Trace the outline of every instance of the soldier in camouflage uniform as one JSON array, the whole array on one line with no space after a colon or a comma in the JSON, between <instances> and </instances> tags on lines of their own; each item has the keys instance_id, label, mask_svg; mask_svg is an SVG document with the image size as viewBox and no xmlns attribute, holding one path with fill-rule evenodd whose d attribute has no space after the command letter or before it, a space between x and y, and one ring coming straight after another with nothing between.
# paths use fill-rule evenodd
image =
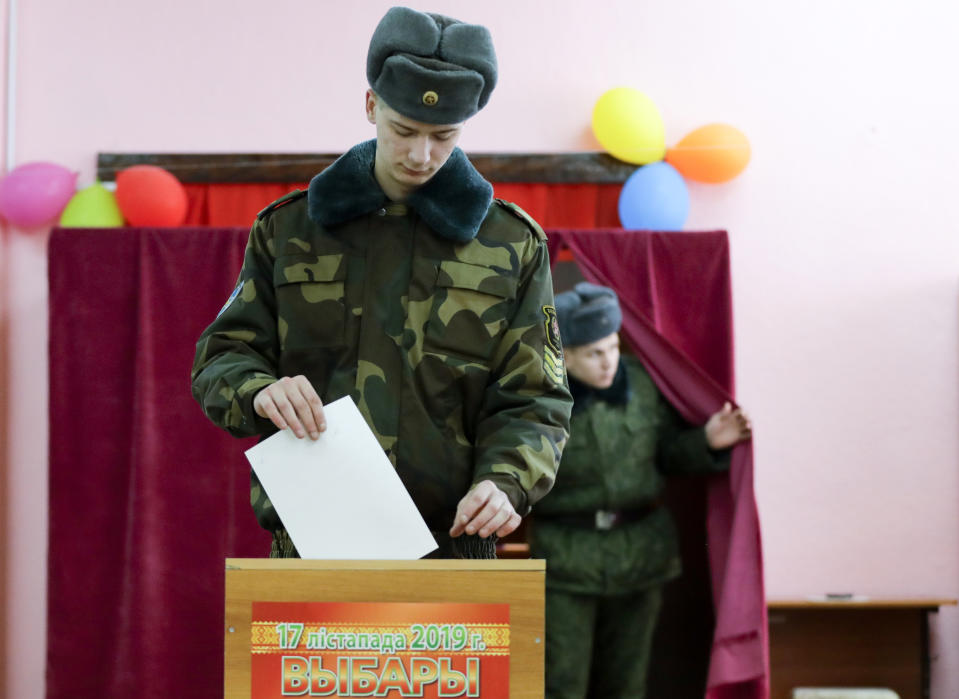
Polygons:
<instances>
[{"instance_id":1,"label":"soldier in camouflage uniform","mask_svg":"<svg viewBox=\"0 0 959 699\"><path fill-rule=\"evenodd\" d=\"M376 127L376 139L356 146L312 180L307 192L294 191L263 210L254 222L236 288L224 308L199 339L192 374L193 393L210 420L237 436L266 435L283 428L317 440L325 427L322 405L348 395L355 401L440 544L439 556L491 556L496 535L507 535L551 487L567 435L571 404L555 320L550 269L543 230L517 206L492 198L492 189L456 145L464 121L485 104L496 81L496 60L486 28L396 6L387 13L373 34L368 57L367 117ZM260 525L274 533L272 556L296 556L295 548L256 476L252 474L252 504ZM482 550L465 553L464 540Z\"/></svg>"},{"instance_id":2,"label":"soldier in camouflage uniform","mask_svg":"<svg viewBox=\"0 0 959 699\"><path fill-rule=\"evenodd\" d=\"M689 427L663 398L640 363L632 357L620 357L618 332L622 315L613 290L583 282L556 297L558 320L565 347L569 383L574 399L570 439L563 454L560 473L552 492L539 504L529 534L532 555L547 560L546 599L546 696L550 699L641 699L645 696L646 670L663 584L681 574L677 535L670 513L660 503L666 473L723 472L728 466L728 448L751 434L746 415L728 404L710 418L705 427Z\"/></svg>"}]
</instances>

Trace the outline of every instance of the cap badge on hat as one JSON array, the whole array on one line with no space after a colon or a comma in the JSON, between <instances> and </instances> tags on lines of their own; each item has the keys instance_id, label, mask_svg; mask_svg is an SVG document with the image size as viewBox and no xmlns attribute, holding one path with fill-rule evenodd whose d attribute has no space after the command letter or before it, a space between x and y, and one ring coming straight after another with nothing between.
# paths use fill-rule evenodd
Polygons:
<instances>
[{"instance_id":1,"label":"cap badge on hat","mask_svg":"<svg viewBox=\"0 0 959 699\"><path fill-rule=\"evenodd\" d=\"M439 101L439 96L436 92L432 90L428 90L423 94L422 99L423 104L430 107L435 106Z\"/></svg>"}]
</instances>

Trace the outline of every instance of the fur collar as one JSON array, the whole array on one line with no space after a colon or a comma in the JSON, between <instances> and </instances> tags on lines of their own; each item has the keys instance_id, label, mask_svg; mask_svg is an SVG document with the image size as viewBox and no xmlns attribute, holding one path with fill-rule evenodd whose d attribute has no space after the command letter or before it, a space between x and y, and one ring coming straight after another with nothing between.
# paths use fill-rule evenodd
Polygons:
<instances>
[{"instance_id":1,"label":"fur collar","mask_svg":"<svg viewBox=\"0 0 959 699\"><path fill-rule=\"evenodd\" d=\"M492 200L492 187L476 170L461 149L457 147L442 168L424 185L415 191L406 202L438 235L463 244L473 239L486 216ZM370 140L357 145L312 179L308 191L308 210L310 218L324 226L332 226L369 213L385 205L388 200L373 176L373 166L376 150L376 140Z\"/></svg>"},{"instance_id":2,"label":"fur collar","mask_svg":"<svg viewBox=\"0 0 959 699\"><path fill-rule=\"evenodd\" d=\"M609 388L603 389L596 389L576 379L571 374L567 375L570 391L574 401L572 412L576 414L588 408L594 400L601 400L613 405L624 405L628 403L631 395L629 380L625 364L621 359L613 382Z\"/></svg>"}]
</instances>

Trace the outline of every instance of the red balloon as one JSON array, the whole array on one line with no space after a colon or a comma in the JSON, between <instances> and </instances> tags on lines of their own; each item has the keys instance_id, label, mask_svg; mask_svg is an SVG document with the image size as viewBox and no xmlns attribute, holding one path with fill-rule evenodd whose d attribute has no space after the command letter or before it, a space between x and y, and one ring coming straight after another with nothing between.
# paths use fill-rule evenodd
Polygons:
<instances>
[{"instance_id":1,"label":"red balloon","mask_svg":"<svg viewBox=\"0 0 959 699\"><path fill-rule=\"evenodd\" d=\"M118 172L116 180L116 197L117 203L126 221L133 226L169 227L182 225L186 218L188 202L185 189L178 179L170 172L157 166L147 165L136 165Z\"/></svg>"}]
</instances>

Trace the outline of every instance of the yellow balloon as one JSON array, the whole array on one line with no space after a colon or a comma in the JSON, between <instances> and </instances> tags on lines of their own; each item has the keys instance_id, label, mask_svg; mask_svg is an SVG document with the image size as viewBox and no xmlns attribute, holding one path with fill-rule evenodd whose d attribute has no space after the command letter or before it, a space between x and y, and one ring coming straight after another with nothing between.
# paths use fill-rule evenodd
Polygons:
<instances>
[{"instance_id":1,"label":"yellow balloon","mask_svg":"<svg viewBox=\"0 0 959 699\"><path fill-rule=\"evenodd\" d=\"M605 92L599 99L593 109L592 120L593 132L603 148L616 158L632 164L642 165L662 160L665 154L665 130L659 110L650 98L638 90L627 87L618 87Z\"/></svg>"},{"instance_id":2,"label":"yellow balloon","mask_svg":"<svg viewBox=\"0 0 959 699\"><path fill-rule=\"evenodd\" d=\"M68 203L61 215L59 223L60 227L89 227L96 228L119 227L124 225L124 219L118 205L114 194L98 183L78 191Z\"/></svg>"}]
</instances>

